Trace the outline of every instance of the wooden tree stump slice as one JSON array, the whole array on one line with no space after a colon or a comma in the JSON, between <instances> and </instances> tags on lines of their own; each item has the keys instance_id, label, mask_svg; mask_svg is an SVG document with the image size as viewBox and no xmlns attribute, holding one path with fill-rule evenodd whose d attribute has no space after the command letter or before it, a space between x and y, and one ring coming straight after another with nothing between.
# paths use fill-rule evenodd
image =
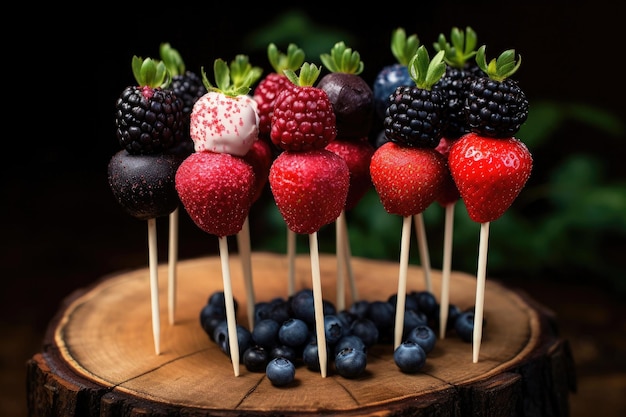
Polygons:
<instances>
[{"instance_id":1,"label":"wooden tree stump slice","mask_svg":"<svg viewBox=\"0 0 626 417\"><path fill-rule=\"evenodd\" d=\"M167 264L159 265L161 329L161 355L155 355L152 331L148 268L108 276L94 286L71 295L50 325L42 350L28 362L28 404L30 417L49 416L272 416L320 415L371 416L457 416L464 415L499 416L569 416L568 394L576 389L573 363L568 343L558 337L556 324L549 312L524 295L512 291L492 280L487 280L484 315L486 320L478 363L472 363L472 346L453 334L439 340L418 374L404 374L394 365L392 344L379 344L369 349L366 373L359 378L347 379L335 374L330 365L327 378L299 364L294 383L285 387L275 388L263 373L250 372L241 363L241 374L235 378L230 360L200 327L199 314L211 293L222 290L222 272L219 256L181 261L178 266L177 321L171 326L167 319ZM399 267L397 263L354 258L352 266L361 297L369 301L384 300L397 292ZM253 253L252 261L256 302L287 296L287 258L283 254ZM450 302L464 309L475 305L476 277L455 271L451 278ZM230 266L234 296L238 302L237 323L247 326L244 282L239 257L231 253ZM324 299L335 302L337 258L322 253L320 263ZM312 288L310 256L298 255L296 277L298 288ZM421 266L409 266L407 291L425 289ZM433 293L439 298L441 275L436 269L432 274Z\"/></svg>"}]
</instances>

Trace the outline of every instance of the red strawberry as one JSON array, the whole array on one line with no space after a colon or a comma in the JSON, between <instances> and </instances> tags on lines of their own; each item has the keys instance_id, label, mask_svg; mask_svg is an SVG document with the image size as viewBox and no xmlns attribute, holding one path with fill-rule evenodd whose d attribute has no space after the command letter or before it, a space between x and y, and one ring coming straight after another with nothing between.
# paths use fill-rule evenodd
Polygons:
<instances>
[{"instance_id":1,"label":"red strawberry","mask_svg":"<svg viewBox=\"0 0 626 417\"><path fill-rule=\"evenodd\" d=\"M253 202L259 198L268 179L269 172L273 159L272 151L268 142L261 140L256 140L253 144L249 151L244 155L243 159L251 165L254 171L256 180L255 191L253 198Z\"/></svg>"},{"instance_id":2,"label":"red strawberry","mask_svg":"<svg viewBox=\"0 0 626 417\"><path fill-rule=\"evenodd\" d=\"M325 149L313 149L315 150L297 152L287 151L282 152L274 161L270 169L269 182L276 204L290 230L296 233L309 234L316 232L323 226L336 220L344 208L349 187L350 173L347 165L343 158L332 152Z\"/></svg>"},{"instance_id":3,"label":"red strawberry","mask_svg":"<svg viewBox=\"0 0 626 417\"><path fill-rule=\"evenodd\" d=\"M455 202L460 198L460 194L456 185L450 173L448 168L441 191L436 200L442 207ZM443 137L440 140L439 145L435 149L443 155L447 160L451 146L454 141Z\"/></svg>"},{"instance_id":4,"label":"red strawberry","mask_svg":"<svg viewBox=\"0 0 626 417\"><path fill-rule=\"evenodd\" d=\"M475 222L482 223L493 221L499 218L510 206L524 187L531 173L532 167L532 156L524 143L514 137L499 139L481 136L475 133L469 133L457 140L451 147L448 161L451 173L467 209L470 218Z\"/></svg>"},{"instance_id":5,"label":"red strawberry","mask_svg":"<svg viewBox=\"0 0 626 417\"><path fill-rule=\"evenodd\" d=\"M295 151L306 151L314 149L322 149L329 143L336 138L336 120L332 105L325 91L312 86L322 70L313 64L305 64L301 68L299 78L292 71L286 70L285 74L295 84L294 88L284 89L276 99L272 116L271 139L274 144L284 150Z\"/></svg>"},{"instance_id":6,"label":"red strawberry","mask_svg":"<svg viewBox=\"0 0 626 417\"><path fill-rule=\"evenodd\" d=\"M267 54L270 63L275 72L270 73L261 80L254 91L253 98L258 103L259 125L259 137L268 140L270 139L271 120L275 101L280 92L286 87L288 88L294 85L283 72L286 69L294 71L301 67L304 62L305 54L303 50L294 44L289 44L287 52L283 53L278 50L275 44L271 43L268 47Z\"/></svg>"},{"instance_id":7,"label":"red strawberry","mask_svg":"<svg viewBox=\"0 0 626 417\"><path fill-rule=\"evenodd\" d=\"M206 232L222 237L237 234L242 228L251 206L255 190L255 176L252 166L240 157L224 153L217 153L205 151L193 153L184 160L176 172L175 185L180 199L187 212L198 227Z\"/></svg>"},{"instance_id":8,"label":"red strawberry","mask_svg":"<svg viewBox=\"0 0 626 417\"><path fill-rule=\"evenodd\" d=\"M366 137L359 140L349 140L337 139L329 143L325 148L331 151L342 157L347 163L350 173L350 184L345 206L345 210L352 210L372 185L370 173L370 162L375 150Z\"/></svg>"},{"instance_id":9,"label":"red strawberry","mask_svg":"<svg viewBox=\"0 0 626 417\"><path fill-rule=\"evenodd\" d=\"M386 211L391 214L395 214L405 217L421 213L438 198L446 173L446 162L444 156L432 148L420 148L400 146L393 142L387 142L377 149L371 160L370 171L373 184Z\"/></svg>"}]
</instances>

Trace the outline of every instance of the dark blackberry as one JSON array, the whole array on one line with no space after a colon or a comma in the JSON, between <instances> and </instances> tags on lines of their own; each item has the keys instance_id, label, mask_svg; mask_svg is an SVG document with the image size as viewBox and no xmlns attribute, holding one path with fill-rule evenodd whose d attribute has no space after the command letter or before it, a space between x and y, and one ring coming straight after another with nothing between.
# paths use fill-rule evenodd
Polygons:
<instances>
[{"instance_id":1,"label":"dark blackberry","mask_svg":"<svg viewBox=\"0 0 626 417\"><path fill-rule=\"evenodd\" d=\"M435 50L445 52L444 59L448 65L445 73L439 81L433 85L432 89L441 92L446 103L444 115L445 121L442 128L444 137L451 140L457 139L469 131L466 121L464 110L470 84L477 76L486 76L478 66L473 59L476 53L477 35L470 26L464 31L454 27L451 31L449 43L444 35L440 34L437 42L433 44Z\"/></svg>"},{"instance_id":2,"label":"dark blackberry","mask_svg":"<svg viewBox=\"0 0 626 417\"><path fill-rule=\"evenodd\" d=\"M438 145L441 138L444 119L444 100L441 93L430 88L439 80L446 70L446 65L443 61L444 52L440 51L431 61L424 46L420 46L417 52L408 65L409 73L415 82L415 87L399 86L389 98L389 104L386 110L384 122L384 130L386 138L402 146L432 148Z\"/></svg>"},{"instance_id":3,"label":"dark blackberry","mask_svg":"<svg viewBox=\"0 0 626 417\"><path fill-rule=\"evenodd\" d=\"M187 70L183 59L179 52L168 43L162 43L160 46L160 56L171 76L171 82L167 88L183 101L183 113L187 124L189 119L193 106L198 99L208 92L203 83L202 79L197 73Z\"/></svg>"},{"instance_id":4,"label":"dark blackberry","mask_svg":"<svg viewBox=\"0 0 626 417\"><path fill-rule=\"evenodd\" d=\"M470 84L465 109L465 115L468 126L471 131L480 135L495 138L506 138L514 136L528 117L529 104L525 94L516 81L508 77L515 73L520 66L521 56L516 63L514 50L506 50L496 59L487 64L485 57L485 45L478 50L476 57L477 64L489 77L477 78Z\"/></svg>"},{"instance_id":5,"label":"dark blackberry","mask_svg":"<svg viewBox=\"0 0 626 417\"><path fill-rule=\"evenodd\" d=\"M184 124L182 108L184 103L174 93L164 88L169 77L165 65L160 61L156 61L149 58L144 60L134 55L132 63L134 75L139 85L125 88L116 102L116 135L121 147L132 155L161 153L173 147L182 140Z\"/></svg>"}]
</instances>

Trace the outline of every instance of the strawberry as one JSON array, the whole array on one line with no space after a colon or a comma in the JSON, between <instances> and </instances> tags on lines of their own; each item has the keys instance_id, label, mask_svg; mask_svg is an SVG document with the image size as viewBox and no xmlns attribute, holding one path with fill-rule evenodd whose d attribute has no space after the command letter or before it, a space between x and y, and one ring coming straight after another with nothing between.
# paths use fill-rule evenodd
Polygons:
<instances>
[{"instance_id":1,"label":"strawberry","mask_svg":"<svg viewBox=\"0 0 626 417\"><path fill-rule=\"evenodd\" d=\"M247 55L238 55L229 65L221 59L215 59L214 64L214 73L217 86L213 86L207 77L203 67L201 71L203 80L208 92L196 101L192 109L190 120L190 134L196 152L207 151L227 153L243 157L258 138L258 125L259 121L256 102L248 95L251 85L261 76L261 69L250 65Z\"/></svg>"},{"instance_id":2,"label":"strawberry","mask_svg":"<svg viewBox=\"0 0 626 417\"><path fill-rule=\"evenodd\" d=\"M276 99L271 124L271 142L283 150L298 151L305 151L315 149L322 149L330 142L336 138L336 119L331 102L324 90L313 86L321 71L316 65L305 63L301 67L299 77L293 71L285 70L286 75L294 85L294 88L284 89Z\"/></svg>"},{"instance_id":3,"label":"strawberry","mask_svg":"<svg viewBox=\"0 0 626 417\"><path fill-rule=\"evenodd\" d=\"M355 207L358 202L370 188L372 184L370 172L370 162L375 150L366 137L359 140L351 140L337 139L329 143L325 148L331 151L342 157L346 161L350 174L350 182L348 194L346 199L345 210L350 210Z\"/></svg>"},{"instance_id":4,"label":"strawberry","mask_svg":"<svg viewBox=\"0 0 626 417\"><path fill-rule=\"evenodd\" d=\"M439 194L446 174L446 162L444 156L433 148L405 147L392 142L387 142L376 150L371 160L370 171L373 184L386 211L391 214L395 214L405 217L421 213L431 204L435 201Z\"/></svg>"},{"instance_id":5,"label":"strawberry","mask_svg":"<svg viewBox=\"0 0 626 417\"><path fill-rule=\"evenodd\" d=\"M253 144L249 151L244 155L243 159L249 163L253 168L255 175L256 184L255 185L255 191L253 199L253 202L257 200L261 195L264 187L267 182L270 168L273 160L272 150L271 149L269 143L264 140L256 140Z\"/></svg>"},{"instance_id":6,"label":"strawberry","mask_svg":"<svg viewBox=\"0 0 626 417\"><path fill-rule=\"evenodd\" d=\"M468 133L454 142L451 148L448 160L450 171L465 204L470 218L475 222L484 223L498 219L511 205L523 188L531 173L532 167L532 157L525 144L514 137L502 139L483 136L473 133Z\"/></svg>"},{"instance_id":7,"label":"strawberry","mask_svg":"<svg viewBox=\"0 0 626 417\"><path fill-rule=\"evenodd\" d=\"M276 204L287 225L292 232L304 234L311 234L318 231L322 226L331 223L337 219L345 205L350 182L350 173L347 165L342 157L326 149L313 149L309 151L283 151L274 161L270 169L269 182Z\"/></svg>"},{"instance_id":8,"label":"strawberry","mask_svg":"<svg viewBox=\"0 0 626 417\"><path fill-rule=\"evenodd\" d=\"M175 181L176 190L183 205L195 224L205 232L222 237L237 234L242 228L245 220L249 213L255 191L255 175L252 166L240 157L224 153L218 153L205 151L193 153L184 160L176 172Z\"/></svg>"},{"instance_id":9,"label":"strawberry","mask_svg":"<svg viewBox=\"0 0 626 417\"><path fill-rule=\"evenodd\" d=\"M279 51L275 44L269 43L267 51L268 59L274 71L265 76L259 83L255 89L253 95L253 99L258 103L259 125L259 137L269 141L270 139L271 120L275 101L280 92L286 87L292 87L293 83L287 78L283 71L288 70L296 71L304 63L305 55L304 51L295 44L289 44L286 53Z\"/></svg>"},{"instance_id":10,"label":"strawberry","mask_svg":"<svg viewBox=\"0 0 626 417\"><path fill-rule=\"evenodd\" d=\"M441 191L436 200L442 207L455 202L460 198L460 194L452 177L447 166L447 171L444 180ZM447 160L451 146L454 141L450 140L445 137L442 137L439 144L435 149L445 157L447 162Z\"/></svg>"}]
</instances>

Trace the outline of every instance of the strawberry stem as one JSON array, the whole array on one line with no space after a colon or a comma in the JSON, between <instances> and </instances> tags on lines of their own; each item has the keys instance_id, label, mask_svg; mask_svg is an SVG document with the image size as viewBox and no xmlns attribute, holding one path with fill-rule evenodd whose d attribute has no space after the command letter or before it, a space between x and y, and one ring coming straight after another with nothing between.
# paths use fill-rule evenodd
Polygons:
<instances>
[{"instance_id":1,"label":"strawberry stem","mask_svg":"<svg viewBox=\"0 0 626 417\"><path fill-rule=\"evenodd\" d=\"M515 49L510 49L506 50L500 54L498 58L494 58L487 63L485 52L486 46L482 45L478 50L476 54L476 63L490 78L496 81L503 81L513 75L519 68L521 64L521 55L518 55L518 61L515 60Z\"/></svg>"},{"instance_id":2,"label":"strawberry stem","mask_svg":"<svg viewBox=\"0 0 626 417\"><path fill-rule=\"evenodd\" d=\"M330 54L321 54L320 58L323 64L330 72L337 73L355 74L357 75L363 72L364 64L360 58L360 54L356 51L354 51L350 48L346 47L345 43L342 41L336 43L331 50Z\"/></svg>"},{"instance_id":3,"label":"strawberry stem","mask_svg":"<svg viewBox=\"0 0 626 417\"><path fill-rule=\"evenodd\" d=\"M144 59L137 56L133 56L131 64L134 77L140 86L147 86L153 88L159 87L164 88L168 86L171 81L171 75L166 66L162 61L149 58Z\"/></svg>"}]
</instances>

